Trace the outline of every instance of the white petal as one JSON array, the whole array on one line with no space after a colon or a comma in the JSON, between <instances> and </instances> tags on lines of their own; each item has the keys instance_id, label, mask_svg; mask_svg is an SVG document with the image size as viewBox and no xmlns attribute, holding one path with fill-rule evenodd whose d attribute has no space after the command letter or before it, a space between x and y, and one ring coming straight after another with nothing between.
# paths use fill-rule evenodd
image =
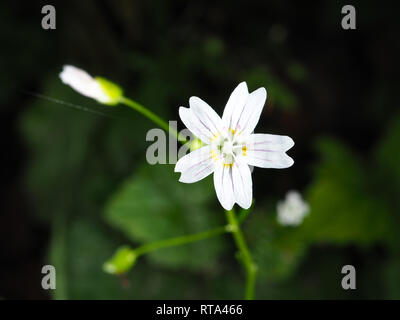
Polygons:
<instances>
[{"instance_id":1,"label":"white petal","mask_svg":"<svg viewBox=\"0 0 400 320\"><path fill-rule=\"evenodd\" d=\"M223 165L222 161L218 161L215 168L214 175L214 184L216 191L217 197L220 202L222 206L225 210L231 210L235 202L234 195L233 185L232 172L232 168Z\"/></svg>"},{"instance_id":2,"label":"white petal","mask_svg":"<svg viewBox=\"0 0 400 320\"><path fill-rule=\"evenodd\" d=\"M259 120L263 108L266 100L267 94L265 88L259 88L250 94L246 102L246 103L242 109L239 108L234 110L232 117L232 122L234 129L238 134L240 132L249 134L252 133Z\"/></svg>"},{"instance_id":3,"label":"white petal","mask_svg":"<svg viewBox=\"0 0 400 320\"><path fill-rule=\"evenodd\" d=\"M294 162L292 158L288 156L285 152L293 146L294 144L293 140L287 136L264 134L252 134L247 137L245 142L247 150L241 153L240 157L250 165L265 168L286 168L291 166Z\"/></svg>"},{"instance_id":4,"label":"white petal","mask_svg":"<svg viewBox=\"0 0 400 320\"><path fill-rule=\"evenodd\" d=\"M211 139L215 136L220 135L222 130L222 120L214 110L204 101L197 97L191 97L189 100L190 108L199 121L202 125L207 130L209 138Z\"/></svg>"},{"instance_id":5,"label":"white petal","mask_svg":"<svg viewBox=\"0 0 400 320\"><path fill-rule=\"evenodd\" d=\"M245 105L249 95L247 86L246 82L241 82L234 90L230 96L224 110L222 118L223 124L225 128L226 129L233 128L232 123L231 125L232 120L232 116L235 110L241 110L243 109Z\"/></svg>"},{"instance_id":6,"label":"white petal","mask_svg":"<svg viewBox=\"0 0 400 320\"><path fill-rule=\"evenodd\" d=\"M175 167L175 172L181 172L181 176L179 181L185 183L193 183L201 180L211 174L214 170L215 164L211 156L211 149L208 145L191 152L178 160Z\"/></svg>"},{"instance_id":7,"label":"white petal","mask_svg":"<svg viewBox=\"0 0 400 320\"><path fill-rule=\"evenodd\" d=\"M252 134L248 136L246 143L251 150L258 149L262 149L272 151L280 151L285 152L294 146L294 142L293 139L287 136L280 135L266 134Z\"/></svg>"},{"instance_id":8,"label":"white petal","mask_svg":"<svg viewBox=\"0 0 400 320\"><path fill-rule=\"evenodd\" d=\"M251 206L252 200L252 181L251 174L249 166L245 163L241 163L235 162L232 168L232 172L234 189L235 200L242 208L247 209Z\"/></svg>"},{"instance_id":9,"label":"white petal","mask_svg":"<svg viewBox=\"0 0 400 320\"><path fill-rule=\"evenodd\" d=\"M248 164L254 166L264 168L271 168L280 169L287 168L293 165L294 162L293 159L283 152L264 151L258 150L253 150L255 151L248 150L245 158Z\"/></svg>"},{"instance_id":10,"label":"white petal","mask_svg":"<svg viewBox=\"0 0 400 320\"><path fill-rule=\"evenodd\" d=\"M189 130L197 137L205 143L208 144L210 143L209 131L204 127L195 115L192 109L188 108L180 107L179 110L179 114L182 121Z\"/></svg>"},{"instance_id":11,"label":"white petal","mask_svg":"<svg viewBox=\"0 0 400 320\"><path fill-rule=\"evenodd\" d=\"M107 103L110 99L107 95L102 89L99 83L85 71L70 65L65 65L63 69L59 76L63 83L68 85L78 92L83 95L97 100L102 103Z\"/></svg>"}]
</instances>

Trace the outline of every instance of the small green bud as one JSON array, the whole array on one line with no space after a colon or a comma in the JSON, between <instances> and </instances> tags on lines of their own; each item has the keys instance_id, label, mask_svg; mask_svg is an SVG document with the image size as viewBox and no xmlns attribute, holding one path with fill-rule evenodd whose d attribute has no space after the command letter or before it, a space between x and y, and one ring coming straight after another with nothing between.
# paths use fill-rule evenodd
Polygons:
<instances>
[{"instance_id":1,"label":"small green bud","mask_svg":"<svg viewBox=\"0 0 400 320\"><path fill-rule=\"evenodd\" d=\"M123 246L118 248L112 258L111 258L103 264L103 269L106 273L115 274L119 275L125 273L130 270L133 266L135 262L137 257L133 249L128 246Z\"/></svg>"}]
</instances>

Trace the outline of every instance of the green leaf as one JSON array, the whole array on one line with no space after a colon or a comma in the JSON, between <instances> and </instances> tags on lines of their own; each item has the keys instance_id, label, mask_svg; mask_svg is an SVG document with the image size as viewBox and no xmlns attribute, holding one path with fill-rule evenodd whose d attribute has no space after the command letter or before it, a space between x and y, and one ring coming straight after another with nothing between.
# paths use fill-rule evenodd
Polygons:
<instances>
[{"instance_id":1,"label":"green leaf","mask_svg":"<svg viewBox=\"0 0 400 320\"><path fill-rule=\"evenodd\" d=\"M37 212L42 218L46 219L56 212L69 206L75 193L65 191L70 190L77 191L76 185L81 184L82 167L91 150L90 145L93 129L99 121L99 116L66 107L62 104L40 98L34 98L33 102L24 114L20 124L22 133L30 153L30 159L26 173L26 187L32 194L34 203L37 207ZM49 79L44 90L51 98L55 98L59 101L74 101L70 95L77 95L57 79Z\"/></svg>"},{"instance_id":2,"label":"green leaf","mask_svg":"<svg viewBox=\"0 0 400 320\"><path fill-rule=\"evenodd\" d=\"M202 280L200 278L187 273L173 272L163 269L151 268L145 263L140 263L128 274L119 278L106 273L102 270L102 263L117 249L119 241L108 231L106 226L87 218L77 218L67 223L63 220L54 231L56 236L50 249L50 264L55 266L57 274L56 289L52 291L54 299L92 299L175 299L184 298L193 299L206 298L205 294L194 288L198 288Z\"/></svg>"},{"instance_id":3,"label":"green leaf","mask_svg":"<svg viewBox=\"0 0 400 320\"><path fill-rule=\"evenodd\" d=\"M54 235L50 252L51 263L55 266L57 274L57 280L56 289L53 293L54 298L59 299L96 299L119 298L128 298L131 294L123 289L120 282L102 271L102 263L114 249L116 245L115 241L111 239L100 225L88 219L79 219L68 223L64 220L57 224L53 230Z\"/></svg>"},{"instance_id":4,"label":"green leaf","mask_svg":"<svg viewBox=\"0 0 400 320\"><path fill-rule=\"evenodd\" d=\"M283 228L279 227L275 221L276 213L272 210L267 211L267 214L260 210L255 210L246 221L244 228L253 257L258 267L258 277L261 281L270 280L283 280L289 277L296 269L302 258L305 251L305 243L293 229Z\"/></svg>"},{"instance_id":5,"label":"green leaf","mask_svg":"<svg viewBox=\"0 0 400 320\"><path fill-rule=\"evenodd\" d=\"M109 194L115 189L115 185L134 167L135 163L143 158L146 143L145 136L146 130L150 124L144 121L134 112L125 107L108 108L79 95L61 82L58 78L52 77L45 82L43 90L43 96L51 98L34 97L30 105L21 117L20 130L29 151L29 161L26 168L25 179L26 190L31 194L32 202L36 208L35 212L43 219L50 221L53 213L61 211L79 215L96 213ZM101 112L104 116L85 111Z\"/></svg>"},{"instance_id":6,"label":"green leaf","mask_svg":"<svg viewBox=\"0 0 400 320\"><path fill-rule=\"evenodd\" d=\"M311 209L310 215L305 220L300 229L306 239L315 242L328 242L342 244L356 243L363 244L370 244L389 240L393 233L391 213L386 202L382 201L375 190L371 185L371 173L367 171L362 162L346 147L337 141L328 139L321 139L318 145L321 156L321 162L317 168L315 180L309 189L308 198Z\"/></svg>"},{"instance_id":7,"label":"green leaf","mask_svg":"<svg viewBox=\"0 0 400 320\"><path fill-rule=\"evenodd\" d=\"M111 225L120 230L134 242L141 244L149 242L207 230L224 224L222 209L217 213L206 204L211 200L215 201L215 194L214 189L209 179L195 184L187 185L178 182L178 174L174 173L172 165L158 165L152 166L146 165L124 183L111 199L106 208L105 215L106 219ZM151 261L157 264L174 268L206 269L210 270L216 267L218 257L223 247L223 240L220 236L192 244L160 250L149 254Z\"/></svg>"},{"instance_id":8,"label":"green leaf","mask_svg":"<svg viewBox=\"0 0 400 320\"><path fill-rule=\"evenodd\" d=\"M383 187L394 196L392 200L398 200L398 190L400 190L400 127L400 114L395 116L394 116L376 150L376 159L379 171L381 173L382 187Z\"/></svg>"}]
</instances>

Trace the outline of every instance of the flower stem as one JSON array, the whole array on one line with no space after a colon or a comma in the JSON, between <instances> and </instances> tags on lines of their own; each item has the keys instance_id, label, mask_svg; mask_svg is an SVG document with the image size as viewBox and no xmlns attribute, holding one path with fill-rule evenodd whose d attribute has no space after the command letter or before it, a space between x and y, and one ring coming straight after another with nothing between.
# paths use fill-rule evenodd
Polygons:
<instances>
[{"instance_id":1,"label":"flower stem","mask_svg":"<svg viewBox=\"0 0 400 320\"><path fill-rule=\"evenodd\" d=\"M217 228L197 233L183 236L176 237L168 239L158 241L146 244L136 248L133 251L136 256L137 257L144 254L163 248L177 246L186 244L213 237L231 231L227 226L217 227Z\"/></svg>"},{"instance_id":2,"label":"flower stem","mask_svg":"<svg viewBox=\"0 0 400 320\"><path fill-rule=\"evenodd\" d=\"M235 213L234 209L229 211L225 211L227 220L231 227L231 231L233 235L234 240L239 251L241 262L242 260L246 274L246 278L245 293L244 298L247 300L252 300L254 297L254 290L256 275L257 267L252 258L251 254L249 250L244 236Z\"/></svg>"},{"instance_id":3,"label":"flower stem","mask_svg":"<svg viewBox=\"0 0 400 320\"><path fill-rule=\"evenodd\" d=\"M135 110L143 115L168 132L176 137L180 142L185 143L187 142L187 139L182 135L175 129L169 126L169 124L164 120L147 108L131 99L125 97L121 97L119 102Z\"/></svg>"}]
</instances>

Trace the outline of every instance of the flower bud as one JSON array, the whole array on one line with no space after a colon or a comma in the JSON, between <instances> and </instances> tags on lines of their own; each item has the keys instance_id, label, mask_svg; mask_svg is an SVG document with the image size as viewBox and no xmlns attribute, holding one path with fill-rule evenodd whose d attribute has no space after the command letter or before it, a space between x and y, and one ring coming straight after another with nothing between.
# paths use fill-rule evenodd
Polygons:
<instances>
[{"instance_id":1,"label":"flower bud","mask_svg":"<svg viewBox=\"0 0 400 320\"><path fill-rule=\"evenodd\" d=\"M104 271L111 274L117 274L117 275L125 273L130 270L133 266L135 262L137 257L134 251L128 246L122 246L117 250L111 259L104 263L103 268Z\"/></svg>"},{"instance_id":2,"label":"flower bud","mask_svg":"<svg viewBox=\"0 0 400 320\"><path fill-rule=\"evenodd\" d=\"M63 83L68 85L81 94L90 98L94 99L100 103L110 105L114 105L118 104L122 96L123 92L121 88L115 84L105 79L98 77L94 78L85 71L70 65L65 65L63 69L59 76Z\"/></svg>"}]
</instances>

